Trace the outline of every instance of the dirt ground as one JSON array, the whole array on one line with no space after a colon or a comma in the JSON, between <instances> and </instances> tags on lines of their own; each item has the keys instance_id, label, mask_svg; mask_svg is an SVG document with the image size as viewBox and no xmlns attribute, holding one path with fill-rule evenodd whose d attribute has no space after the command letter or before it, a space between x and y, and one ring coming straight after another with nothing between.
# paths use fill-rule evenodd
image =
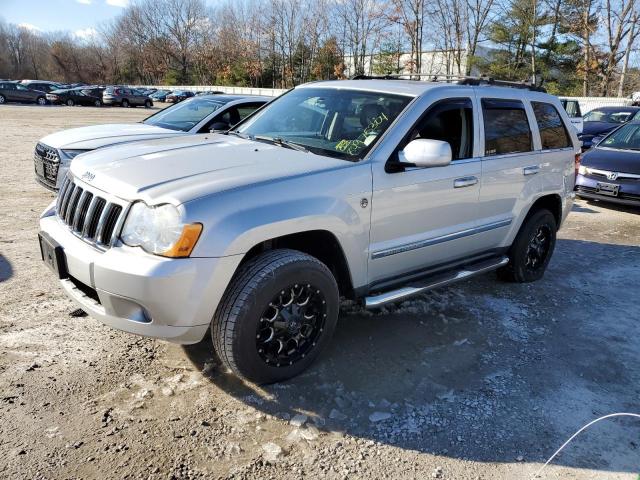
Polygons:
<instances>
[{"instance_id":1,"label":"dirt ground","mask_svg":"<svg viewBox=\"0 0 640 480\"><path fill-rule=\"evenodd\" d=\"M90 124L140 120L150 113L143 109L0 106L0 479L45 479L107 478L130 479L260 478L399 479L529 479L569 436L592 419L614 412L640 412L640 245L640 213L579 200L562 232L545 279L533 284L515 285L498 282L493 274L433 292L373 314L344 304L335 338L320 360L302 377L263 389L240 382L222 370L214 357L209 340L188 348L111 330L91 318L71 318L72 305L40 259L36 235L39 213L55 198L33 180L32 152L38 138L61 129ZM572 442L540 477L547 479L638 479L640 471L640 420L615 419L599 422Z\"/></svg>"}]
</instances>

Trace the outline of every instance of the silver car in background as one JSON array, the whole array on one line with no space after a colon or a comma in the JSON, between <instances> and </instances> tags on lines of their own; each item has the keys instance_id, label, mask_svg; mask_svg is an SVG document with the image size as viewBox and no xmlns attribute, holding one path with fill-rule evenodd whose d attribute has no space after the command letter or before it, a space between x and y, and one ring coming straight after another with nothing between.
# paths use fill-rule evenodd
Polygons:
<instances>
[{"instance_id":1,"label":"silver car in background","mask_svg":"<svg viewBox=\"0 0 640 480\"><path fill-rule=\"evenodd\" d=\"M139 123L123 124L107 124L69 129L46 136L37 143L34 154L35 179L45 187L55 191L59 189L71 162L75 156L100 148L128 142L209 132L213 130L226 130L242 120L269 101L272 97L237 95L209 95L190 99L159 111Z\"/></svg>"}]
</instances>

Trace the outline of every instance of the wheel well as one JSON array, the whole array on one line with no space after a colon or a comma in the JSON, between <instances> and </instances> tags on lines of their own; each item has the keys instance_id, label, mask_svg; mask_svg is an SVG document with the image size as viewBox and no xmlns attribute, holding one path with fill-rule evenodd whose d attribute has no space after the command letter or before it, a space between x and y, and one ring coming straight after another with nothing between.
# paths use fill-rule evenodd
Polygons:
<instances>
[{"instance_id":1,"label":"wheel well","mask_svg":"<svg viewBox=\"0 0 640 480\"><path fill-rule=\"evenodd\" d=\"M557 229L560 227L560 223L562 219L562 202L560 196L556 194L551 194L553 195L548 195L538 198L533 204L529 210L527 218L537 211L541 209L546 209L550 211L555 217Z\"/></svg>"},{"instance_id":2,"label":"wheel well","mask_svg":"<svg viewBox=\"0 0 640 480\"><path fill-rule=\"evenodd\" d=\"M336 279L341 296L353 297L353 287L349 268L342 248L336 237L330 231L320 230L313 230L288 235L267 240L251 248L242 260L242 264L261 253L270 250L281 248L289 248L309 254L324 263L331 271Z\"/></svg>"}]
</instances>

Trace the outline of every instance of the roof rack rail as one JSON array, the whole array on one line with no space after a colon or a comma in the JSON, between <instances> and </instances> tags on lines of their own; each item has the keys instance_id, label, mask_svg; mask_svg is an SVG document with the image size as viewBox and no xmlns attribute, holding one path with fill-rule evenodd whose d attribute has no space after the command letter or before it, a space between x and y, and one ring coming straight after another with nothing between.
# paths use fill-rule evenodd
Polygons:
<instances>
[{"instance_id":1,"label":"roof rack rail","mask_svg":"<svg viewBox=\"0 0 640 480\"><path fill-rule=\"evenodd\" d=\"M374 79L389 80L401 80L405 79L414 80L419 80L426 77L426 81L437 82L455 83L459 85L465 85L476 86L485 85L505 87L524 89L546 93L546 89L542 86L543 80L538 86L529 81L519 82L515 81L497 80L488 76L443 75L425 74L406 73L406 74L365 75L357 75L351 78L353 80L370 80Z\"/></svg>"}]
</instances>

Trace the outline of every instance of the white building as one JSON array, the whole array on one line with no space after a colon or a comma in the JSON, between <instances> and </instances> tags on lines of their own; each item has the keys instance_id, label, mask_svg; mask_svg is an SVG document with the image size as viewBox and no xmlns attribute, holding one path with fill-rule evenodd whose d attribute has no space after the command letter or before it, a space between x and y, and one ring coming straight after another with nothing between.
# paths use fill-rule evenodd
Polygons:
<instances>
[{"instance_id":1,"label":"white building","mask_svg":"<svg viewBox=\"0 0 640 480\"><path fill-rule=\"evenodd\" d=\"M467 51L447 50L433 50L429 51L423 51L421 55L421 67L419 73L428 75L465 75L466 71ZM393 55L376 53L367 56L364 61L365 75L371 75L389 73L398 73L402 74L417 73L412 71L411 67L413 60L411 53L405 53L401 54L395 58ZM355 70L352 56L345 56L345 75L348 77L355 75ZM488 53L488 49L481 48L479 47L476 53L477 56L485 57ZM473 67L470 75L477 75L480 73ZM394 66L389 72L385 71L386 67L392 65ZM456 58L459 57L459 65Z\"/></svg>"}]
</instances>

